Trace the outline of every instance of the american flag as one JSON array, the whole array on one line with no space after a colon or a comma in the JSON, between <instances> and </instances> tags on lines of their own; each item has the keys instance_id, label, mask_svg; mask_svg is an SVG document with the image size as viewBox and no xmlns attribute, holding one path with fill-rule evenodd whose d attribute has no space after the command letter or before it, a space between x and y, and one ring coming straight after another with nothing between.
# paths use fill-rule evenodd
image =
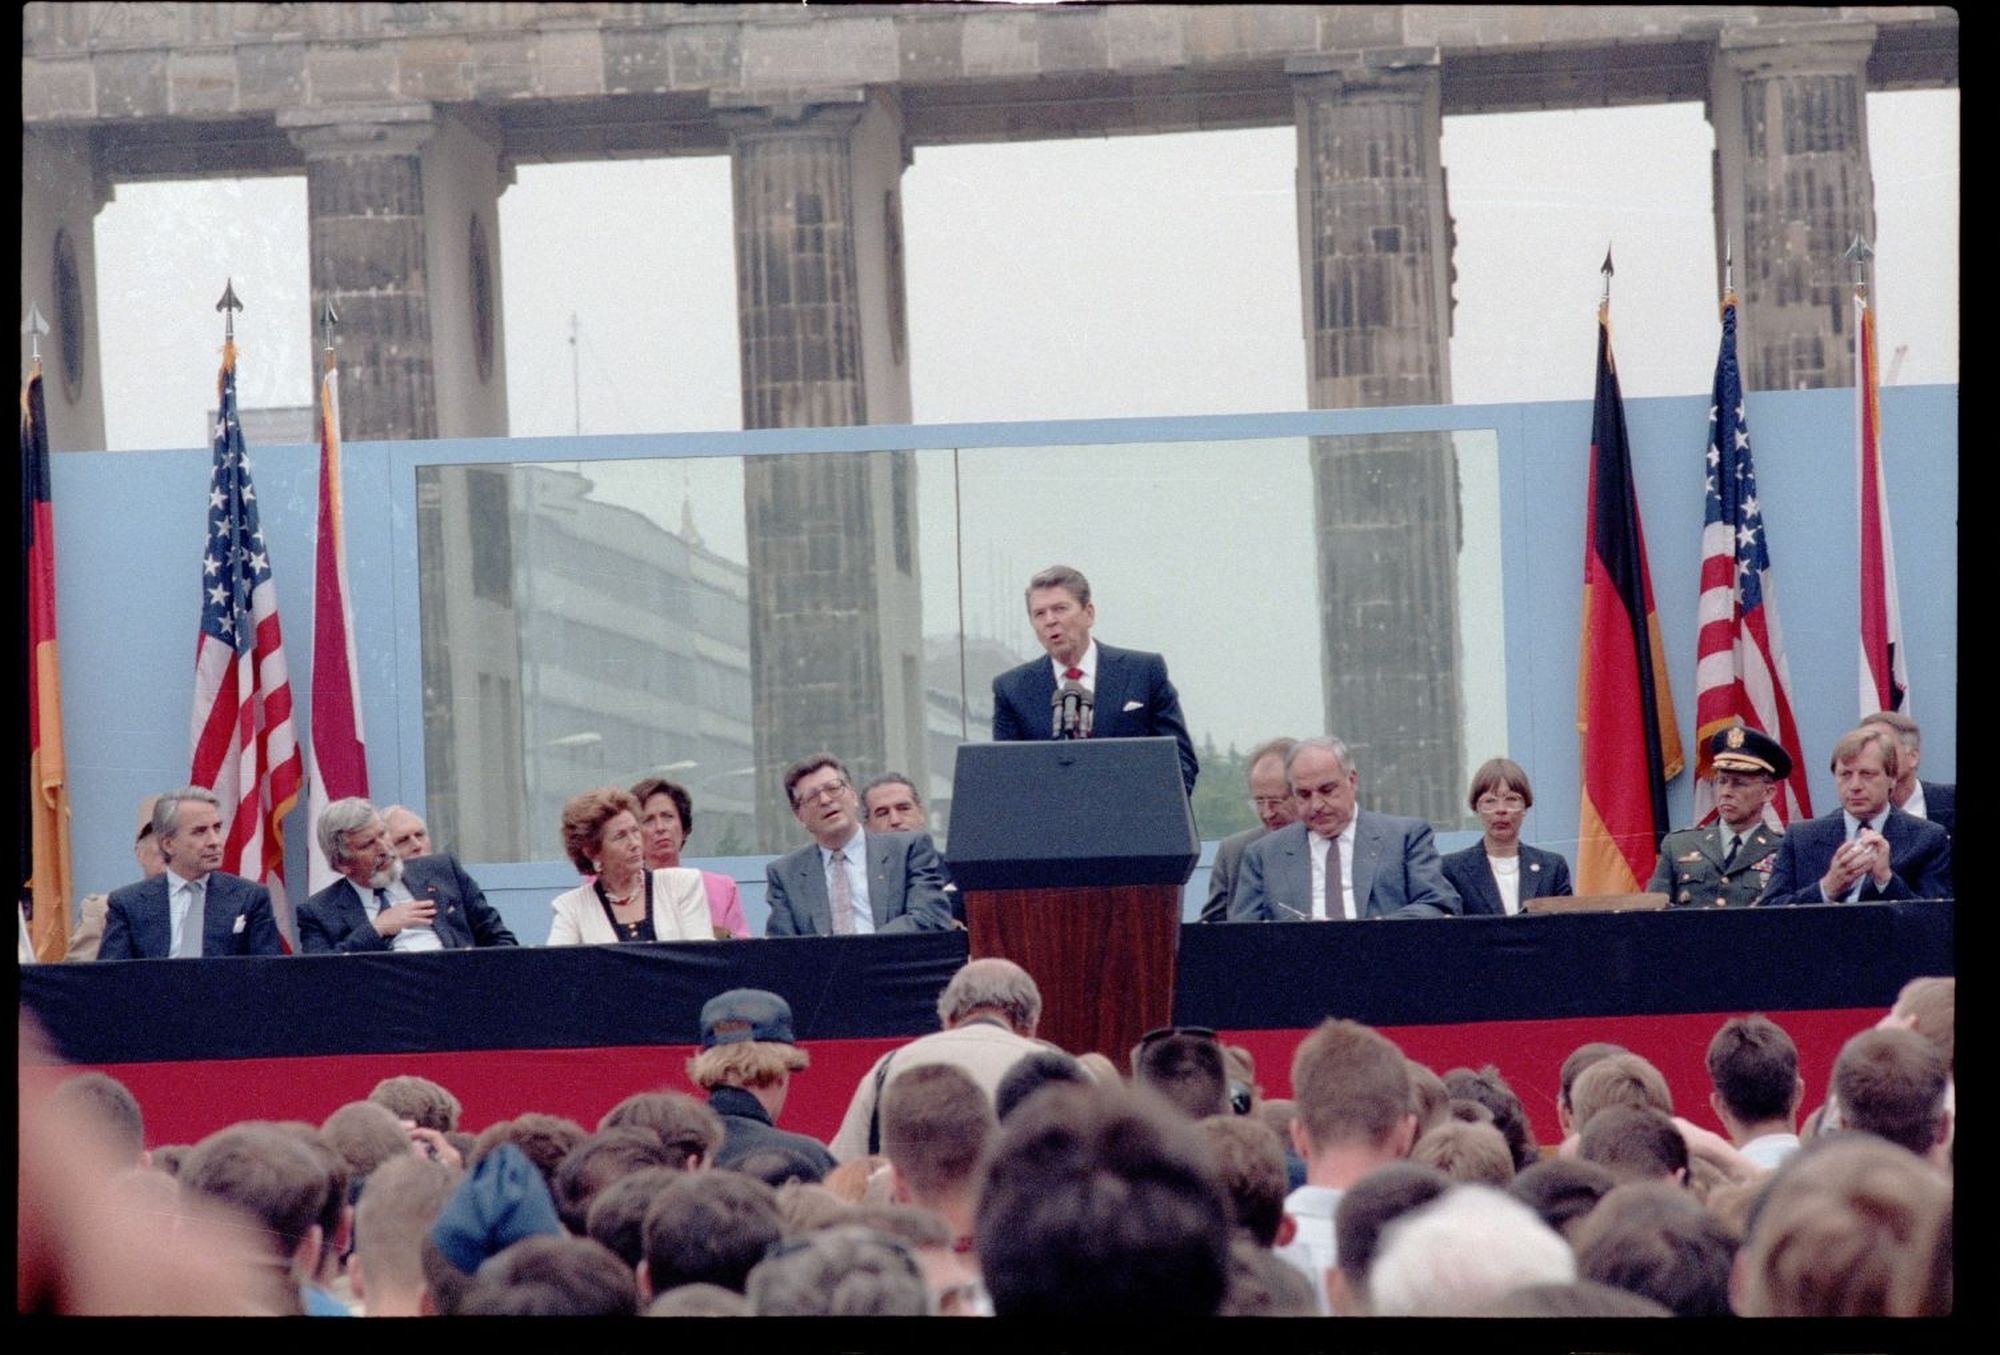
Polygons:
<instances>
[{"instance_id":1,"label":"american flag","mask_svg":"<svg viewBox=\"0 0 2000 1355\"><path fill-rule=\"evenodd\" d=\"M1731 292L1723 298L1721 343L1710 408L1696 682L1697 745L1696 817L1705 824L1714 816L1709 739L1717 731L1739 721L1778 740L1793 760L1792 776L1778 788L1765 812L1778 825L1811 817L1808 788L1775 603L1764 519L1761 514L1736 349L1736 297Z\"/></svg>"},{"instance_id":2,"label":"american flag","mask_svg":"<svg viewBox=\"0 0 2000 1355\"><path fill-rule=\"evenodd\" d=\"M291 696L283 650L275 589L238 413L234 342L226 342L219 380L219 412L213 432L213 462L202 570L203 601L198 641L192 723L194 749L191 782L216 791L227 830L223 869L267 885L288 947L295 929L283 890L283 820L298 801L303 765L293 730Z\"/></svg>"}]
</instances>

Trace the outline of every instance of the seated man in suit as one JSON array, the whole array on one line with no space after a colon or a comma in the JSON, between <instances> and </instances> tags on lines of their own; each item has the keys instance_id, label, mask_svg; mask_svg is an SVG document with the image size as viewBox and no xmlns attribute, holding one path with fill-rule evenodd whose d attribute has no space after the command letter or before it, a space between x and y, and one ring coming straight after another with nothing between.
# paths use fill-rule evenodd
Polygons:
<instances>
[{"instance_id":1,"label":"seated man in suit","mask_svg":"<svg viewBox=\"0 0 2000 1355\"><path fill-rule=\"evenodd\" d=\"M1889 794L1899 772L1900 743L1890 729L1869 723L1843 736L1834 746L1831 761L1842 812L1789 826L1780 844L1776 864L1759 905L1952 897L1950 836L1942 827L1894 808Z\"/></svg>"},{"instance_id":2,"label":"seated man in suit","mask_svg":"<svg viewBox=\"0 0 2000 1355\"><path fill-rule=\"evenodd\" d=\"M1878 725L1894 731L1900 743L1899 771L1890 795L1891 803L1905 813L1937 823L1949 834L1955 832L1955 784L1919 780L1918 774L1921 756L1921 730L1915 721L1901 712L1879 711L1867 716L1862 725Z\"/></svg>"},{"instance_id":3,"label":"seated man in suit","mask_svg":"<svg viewBox=\"0 0 2000 1355\"><path fill-rule=\"evenodd\" d=\"M1160 655L1097 645L1090 634L1095 618L1089 583L1078 570L1057 564L1033 576L1026 589L1028 615L1049 658L1024 664L994 677L992 738L997 742L1088 737L1111 738L1170 736L1176 739L1185 788L1191 793L1198 771L1198 762L1164 661Z\"/></svg>"},{"instance_id":4,"label":"seated man in suit","mask_svg":"<svg viewBox=\"0 0 2000 1355\"><path fill-rule=\"evenodd\" d=\"M161 875L111 892L107 902L104 930L96 958L101 961L152 958L284 954L284 945L273 915L269 891L262 885L221 871L226 834L217 795L205 788L190 786L161 796L154 806L154 835L166 868Z\"/></svg>"},{"instance_id":5,"label":"seated man in suit","mask_svg":"<svg viewBox=\"0 0 2000 1355\"><path fill-rule=\"evenodd\" d=\"M863 787L861 795L864 828L868 833L903 832L928 832L927 811L915 784L901 772L888 772L874 778ZM951 879L948 866L940 859L939 869L952 922L961 929L965 922L963 897Z\"/></svg>"},{"instance_id":6,"label":"seated man in suit","mask_svg":"<svg viewBox=\"0 0 2000 1355\"><path fill-rule=\"evenodd\" d=\"M863 833L859 800L843 765L829 753L820 753L795 764L786 773L783 783L797 819L816 840L813 844L775 860L767 866L766 899L770 909L766 936L840 935L947 929L949 919L939 858L928 834L915 832Z\"/></svg>"},{"instance_id":7,"label":"seated man in suit","mask_svg":"<svg viewBox=\"0 0 2000 1355\"><path fill-rule=\"evenodd\" d=\"M449 854L402 860L395 851L383 819L368 800L354 796L328 804L315 825L319 843L331 867L345 877L313 895L299 913L300 939L305 953L355 953L517 945L517 941L478 887Z\"/></svg>"},{"instance_id":8,"label":"seated man in suit","mask_svg":"<svg viewBox=\"0 0 2000 1355\"><path fill-rule=\"evenodd\" d=\"M1752 906L1761 897L1775 867L1781 835L1765 821L1765 811L1779 784L1791 776L1793 762L1783 746L1763 732L1738 724L1717 731L1708 741L1717 821L1706 828L1690 828L1665 835L1656 867L1646 891L1667 894L1672 907Z\"/></svg>"},{"instance_id":9,"label":"seated man in suit","mask_svg":"<svg viewBox=\"0 0 2000 1355\"><path fill-rule=\"evenodd\" d=\"M1429 825L1422 820L1356 810L1358 776L1346 745L1332 736L1301 740L1286 758L1286 772L1301 820L1253 843L1245 850L1239 880L1228 912L1229 921L1322 920L1456 916L1462 912L1461 899L1445 879Z\"/></svg>"},{"instance_id":10,"label":"seated man in suit","mask_svg":"<svg viewBox=\"0 0 2000 1355\"><path fill-rule=\"evenodd\" d=\"M1199 922L1227 921L1228 907L1239 873L1243 853L1251 843L1296 821L1299 813L1283 768L1285 758L1297 741L1286 736L1267 741L1253 749L1246 764L1246 776L1251 804L1260 824L1220 840L1210 871L1208 898L1199 915Z\"/></svg>"}]
</instances>

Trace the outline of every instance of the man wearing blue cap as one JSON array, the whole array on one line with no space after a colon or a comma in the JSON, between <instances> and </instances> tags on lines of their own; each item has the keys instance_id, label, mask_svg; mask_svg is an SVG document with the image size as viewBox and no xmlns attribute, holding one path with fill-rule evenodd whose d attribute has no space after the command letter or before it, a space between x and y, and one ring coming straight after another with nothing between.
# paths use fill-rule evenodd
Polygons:
<instances>
[{"instance_id":1,"label":"man wearing blue cap","mask_svg":"<svg viewBox=\"0 0 2000 1355\"><path fill-rule=\"evenodd\" d=\"M1717 731L1709 740L1717 819L1711 826L1671 832L1663 839L1659 858L1647 891L1667 894L1673 907L1746 907L1754 904L1770 880L1782 836L1763 820L1778 783L1791 776L1792 762L1783 745L1762 732L1739 724Z\"/></svg>"},{"instance_id":2,"label":"man wearing blue cap","mask_svg":"<svg viewBox=\"0 0 2000 1355\"><path fill-rule=\"evenodd\" d=\"M723 1121L725 1134L712 1165L728 1169L753 1152L776 1147L794 1153L824 1176L837 1165L825 1145L809 1137L774 1127L787 1098L791 1074L809 1066L808 1054L795 1044L790 1006L781 996L764 990L734 988L706 1002L700 1016L701 1052L686 1064L689 1079L709 1093L709 1105Z\"/></svg>"}]
</instances>

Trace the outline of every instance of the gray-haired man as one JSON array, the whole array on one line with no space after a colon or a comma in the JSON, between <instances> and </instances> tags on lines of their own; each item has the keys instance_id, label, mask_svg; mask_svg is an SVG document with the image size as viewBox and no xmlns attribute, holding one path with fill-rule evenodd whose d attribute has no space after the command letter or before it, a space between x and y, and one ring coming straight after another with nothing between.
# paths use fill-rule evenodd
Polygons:
<instances>
[{"instance_id":1,"label":"gray-haired man","mask_svg":"<svg viewBox=\"0 0 2000 1355\"><path fill-rule=\"evenodd\" d=\"M497 913L485 900L480 888L449 854L402 860L396 855L380 813L366 799L352 797L332 802L321 814L315 830L329 864L344 877L311 897L299 913L300 942L305 953L357 953L389 950L408 951L518 944Z\"/></svg>"},{"instance_id":2,"label":"gray-haired man","mask_svg":"<svg viewBox=\"0 0 2000 1355\"><path fill-rule=\"evenodd\" d=\"M205 788L190 786L161 796L154 804L153 823L165 869L161 874L110 893L97 960L284 954L284 947L273 916L269 892L264 886L220 870L227 835L217 795Z\"/></svg>"}]
</instances>

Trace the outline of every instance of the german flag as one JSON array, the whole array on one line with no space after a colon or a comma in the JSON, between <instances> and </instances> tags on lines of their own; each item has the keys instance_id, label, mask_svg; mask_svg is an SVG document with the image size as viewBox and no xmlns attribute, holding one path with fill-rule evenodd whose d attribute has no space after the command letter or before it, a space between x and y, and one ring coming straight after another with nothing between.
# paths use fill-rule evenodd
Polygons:
<instances>
[{"instance_id":1,"label":"german flag","mask_svg":"<svg viewBox=\"0 0 2000 1355\"><path fill-rule=\"evenodd\" d=\"M1578 684L1578 725L1581 745L1580 812L1576 889L1581 895L1635 893L1650 876L1667 822L1665 783L1682 770L1683 762L1649 576L1606 306L1600 308Z\"/></svg>"},{"instance_id":2,"label":"german flag","mask_svg":"<svg viewBox=\"0 0 2000 1355\"><path fill-rule=\"evenodd\" d=\"M22 393L21 452L27 631L28 837L31 855L23 892L28 905L28 929L38 961L61 961L67 948L72 875L69 836L69 810L63 742L55 606L55 585L50 470L41 364L36 359Z\"/></svg>"}]
</instances>

